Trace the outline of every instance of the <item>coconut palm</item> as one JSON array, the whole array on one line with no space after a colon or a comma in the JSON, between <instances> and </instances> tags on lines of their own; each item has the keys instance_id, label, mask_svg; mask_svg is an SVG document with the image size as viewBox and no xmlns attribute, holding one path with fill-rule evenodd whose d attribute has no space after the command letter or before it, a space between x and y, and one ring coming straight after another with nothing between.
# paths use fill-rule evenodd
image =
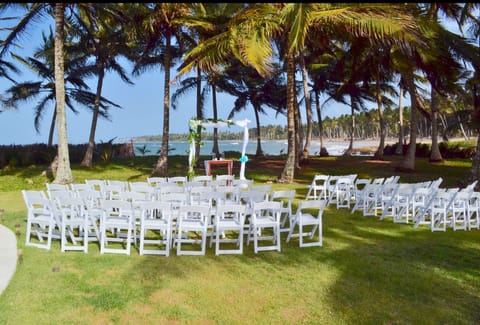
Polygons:
<instances>
[{"instance_id":1,"label":"coconut palm","mask_svg":"<svg viewBox=\"0 0 480 325\"><path fill-rule=\"evenodd\" d=\"M228 115L229 120L237 113L247 108L249 102L253 108L255 116L257 136L257 147L255 156L259 157L263 156L261 141L260 113L265 114L264 105L277 111L277 114L284 113L285 93L285 85L282 76L282 71L278 68L274 74L267 78L261 78L255 69L242 65L238 60L233 60L223 71L223 77L218 87L223 91L230 94L236 98L233 108Z\"/></svg>"},{"instance_id":2,"label":"coconut palm","mask_svg":"<svg viewBox=\"0 0 480 325\"><path fill-rule=\"evenodd\" d=\"M51 30L49 35L42 34L42 43L35 52L34 57L23 58L17 55L12 54L14 58L31 70L35 74L41 77L41 81L34 81L20 82L6 90L7 97L4 100L4 104L8 106L15 107L22 103L30 103L38 98L38 101L34 108L34 126L37 132L39 132L40 124L46 111L50 104L56 105L53 46L54 42L53 33ZM67 54L65 62L65 104L74 114L79 112L76 108L74 102L86 107L91 107L94 103L95 94L89 91L89 87L84 81L84 75L82 71L86 58ZM54 108L51 123L47 146L51 146L53 141L53 137L56 118L56 110ZM102 97L100 104L104 107L107 105L119 106ZM107 113L102 113L102 117L108 118Z\"/></svg>"},{"instance_id":3,"label":"coconut palm","mask_svg":"<svg viewBox=\"0 0 480 325\"><path fill-rule=\"evenodd\" d=\"M93 160L93 154L95 143L95 134L99 116L104 115L109 107L101 104L102 98L102 91L105 74L110 71L118 74L123 81L129 84L133 84L130 80L125 71L118 61L119 56L127 57L125 53L128 49L125 34L125 30L119 27L123 27L121 15L115 11L119 10L114 5L96 4L91 4L91 6L82 6L78 8L78 11L73 13L74 20L70 26L69 32L78 37L78 51L82 51L85 56L94 56L94 62L85 65L82 70L85 77L96 76L97 78L96 96L92 111L92 118L88 143L86 151L81 163L82 166L91 167ZM103 9L99 11L99 5ZM108 13L106 7L108 7Z\"/></svg>"},{"instance_id":4,"label":"coconut palm","mask_svg":"<svg viewBox=\"0 0 480 325\"><path fill-rule=\"evenodd\" d=\"M273 49L271 40L282 32L288 36L288 50L283 51L286 64L287 80L287 116L288 138L288 152L284 168L279 178L279 182L292 182L294 175L296 154L295 139L296 132L295 127L295 55L304 48L305 40L310 27L319 26L339 34L352 34L358 32L369 36L374 40L381 40L387 38L400 41L407 40L403 37L414 30L415 24L410 15L404 11L406 6L398 6L390 4L356 4L292 3L284 4L250 4L237 14L230 28L223 33L207 40L186 55L191 63L183 68L184 74L198 64L211 65L218 64L225 61L229 56L234 55L245 64L249 64L256 68L260 75L265 76L272 70Z\"/></svg>"},{"instance_id":5,"label":"coconut palm","mask_svg":"<svg viewBox=\"0 0 480 325\"><path fill-rule=\"evenodd\" d=\"M10 34L6 38L0 51L0 57L4 56L12 45L24 34L35 20L41 18L45 15L52 15L55 19L55 88L57 101L56 104L58 132L58 147L56 161L54 166L55 176L54 182L65 184L70 183L74 181L71 169L68 148L68 139L66 125L65 94L63 56L64 27L65 17L65 9L76 5L74 4L66 5L63 3L56 3L52 5L48 3L4 3L0 5L0 13L14 7L24 10L25 14L11 30Z\"/></svg>"},{"instance_id":6,"label":"coconut palm","mask_svg":"<svg viewBox=\"0 0 480 325\"><path fill-rule=\"evenodd\" d=\"M190 15L191 12L187 3L149 3L147 4L130 4L125 8L126 16L129 16L132 24L131 34L133 42L137 42L136 53L132 55L132 59L136 60L133 71L133 75L139 75L145 71L155 68L159 68L164 69L164 84L163 117L162 144L159 157L152 171L152 175L157 175L166 176L168 172L168 155L170 112L170 81L171 69L175 62L182 54L181 49L183 42L183 36L185 33L181 19ZM184 37L189 39L188 34Z\"/></svg>"}]
</instances>

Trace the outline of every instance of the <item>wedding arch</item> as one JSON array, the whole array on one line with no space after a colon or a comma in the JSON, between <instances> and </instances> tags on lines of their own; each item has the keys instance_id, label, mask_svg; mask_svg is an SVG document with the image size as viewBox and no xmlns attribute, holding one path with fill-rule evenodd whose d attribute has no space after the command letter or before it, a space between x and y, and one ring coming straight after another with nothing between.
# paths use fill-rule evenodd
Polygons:
<instances>
[{"instance_id":1,"label":"wedding arch","mask_svg":"<svg viewBox=\"0 0 480 325\"><path fill-rule=\"evenodd\" d=\"M205 119L201 120L197 119L189 119L189 141L190 145L189 154L189 169L188 173L190 177L194 175L196 142L198 137L197 130L198 126L200 126L204 129L208 127L211 128L221 128L230 126L235 125L243 128L244 130L242 151L241 156L239 160L241 164L239 179L245 179L245 165L249 158L246 155L246 149L248 142L249 135L248 134L248 125L251 121L247 119L235 121L229 120L221 120Z\"/></svg>"}]
</instances>

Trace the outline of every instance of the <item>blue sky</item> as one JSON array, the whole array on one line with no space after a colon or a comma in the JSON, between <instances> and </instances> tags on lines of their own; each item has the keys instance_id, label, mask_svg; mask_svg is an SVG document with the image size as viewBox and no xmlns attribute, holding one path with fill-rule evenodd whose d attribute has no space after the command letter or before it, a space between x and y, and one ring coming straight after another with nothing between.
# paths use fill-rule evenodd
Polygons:
<instances>
[{"instance_id":1,"label":"blue sky","mask_svg":"<svg viewBox=\"0 0 480 325\"><path fill-rule=\"evenodd\" d=\"M112 108L110 115L111 121L100 119L97 125L96 142L106 142L114 138L118 140L128 140L133 137L145 135L158 135L162 134L163 118L163 71L156 70L144 74L138 77L131 77L134 85L126 84L114 74L106 74L102 95L122 107L121 109ZM41 122L40 133L36 132L34 126L34 108L36 101L20 106L17 110L6 111L0 114L0 145L43 143L47 143L50 124L53 111L53 106L46 112ZM78 107L79 115L67 110L67 127L69 143L76 144L88 142L89 133L91 122L91 114L85 107ZM195 91L179 100L178 110L171 110L170 121L170 133L188 133L188 120L196 115L195 110ZM26 48L21 51L15 49L15 52L23 56L31 56L41 39L41 33L49 25L45 24L30 30L30 35L26 35L22 38L20 44ZM235 98L226 94L218 93L217 98L219 113L219 118L226 119L233 106ZM261 125L275 124L286 125L286 117L282 115L276 116L273 110L266 115L260 115ZM348 108L335 104L325 108L322 112L323 116L335 116L349 112ZM251 120L250 127L255 127L253 109L250 107L234 116L234 120L247 118ZM20 82L40 80L36 76L24 69L21 75L14 77ZM0 77L0 96L13 84L9 80ZM206 117L212 117L211 98L206 102ZM96 78L87 81L92 91L96 90ZM131 72L131 65L124 65L126 71ZM171 95L175 90L175 86L171 87ZM53 140L56 144L56 133ZM172 78L175 73L172 68ZM24 68L18 63L19 68Z\"/></svg>"},{"instance_id":2,"label":"blue sky","mask_svg":"<svg viewBox=\"0 0 480 325\"><path fill-rule=\"evenodd\" d=\"M128 140L133 137L145 135L158 135L162 134L163 118L163 71L155 70L131 79L135 85L126 84L114 74L107 74L104 81L103 96L120 105L122 109L112 108L110 113L111 121L100 119L97 125L96 142L106 142L115 137L117 141ZM6 111L0 114L0 145L18 144L47 143L48 135L53 107L44 115L39 134L34 129L34 113L33 108L37 102L22 105L18 110ZM91 122L91 114L85 107L78 107L79 114L75 114L69 110L67 114L67 121L68 141L73 144L86 143L88 139ZM170 133L188 133L188 120L195 116L195 91L180 99L177 110L172 110L170 116ZM21 39L21 45L26 46L23 51L16 51L19 55L30 56L41 39L41 30L47 30L48 23L42 24L30 30L30 34ZM226 119L233 106L234 97L220 93L217 96L219 118ZM322 117L334 117L344 114L349 114L350 109L343 105L332 103L322 109ZM261 125L273 124L286 125L286 117L282 115L276 116L274 112L267 110L268 114L260 116ZM253 110L250 106L244 111L236 115L233 119L242 119L247 118L251 120L251 127L255 126ZM15 78L20 82L29 81L38 81L39 79L28 71L24 70L23 74ZM4 94L5 90L13 85L10 81L0 77L0 95ZM206 104L206 117L212 117L211 108L211 99ZM87 81L92 90L96 89L96 78ZM131 65L125 64L125 69L131 72ZM171 95L175 90L175 86L171 86ZM408 97L403 105L409 105ZM314 120L318 119L314 111ZM176 72L172 70L172 78ZM373 103L368 107L374 107ZM56 134L54 140L56 144Z\"/></svg>"}]
</instances>

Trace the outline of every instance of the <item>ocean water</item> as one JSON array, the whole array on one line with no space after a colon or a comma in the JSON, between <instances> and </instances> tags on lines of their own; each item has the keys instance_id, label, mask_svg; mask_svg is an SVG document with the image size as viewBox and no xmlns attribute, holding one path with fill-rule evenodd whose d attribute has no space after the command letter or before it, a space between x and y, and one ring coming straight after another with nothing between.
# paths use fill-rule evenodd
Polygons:
<instances>
[{"instance_id":1,"label":"ocean water","mask_svg":"<svg viewBox=\"0 0 480 325\"><path fill-rule=\"evenodd\" d=\"M288 146L286 140L280 140L276 141L262 141L262 149L265 155L278 155L287 153ZM139 156L158 155L161 147L161 142L134 142L135 155ZM348 147L348 142L342 141L323 141L330 156L341 156ZM171 141L169 144L169 153L172 155L188 155L189 145L189 141ZM242 141L219 141L219 151L233 151L242 152ZM209 155L212 153L213 141L204 141L204 145L201 147L200 151L202 155ZM246 155L255 155L257 145L256 141L252 141L247 144ZM318 155L320 146L318 141L313 141L311 144L311 148L310 153L313 155ZM354 148L367 146L372 144L361 141L355 142L354 140Z\"/></svg>"}]
</instances>

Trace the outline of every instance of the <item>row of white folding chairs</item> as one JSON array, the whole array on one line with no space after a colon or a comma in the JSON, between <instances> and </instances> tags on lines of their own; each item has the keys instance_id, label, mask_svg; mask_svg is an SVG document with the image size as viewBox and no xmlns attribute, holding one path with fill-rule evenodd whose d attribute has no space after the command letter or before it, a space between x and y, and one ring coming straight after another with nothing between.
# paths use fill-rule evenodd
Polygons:
<instances>
[{"instance_id":1,"label":"row of white folding chairs","mask_svg":"<svg viewBox=\"0 0 480 325\"><path fill-rule=\"evenodd\" d=\"M354 192L352 196L354 204L351 213L353 213L358 210L361 210L364 216L377 216L385 211L389 211L389 206L400 186L399 180L399 176L393 176L386 178L362 179L357 179L356 183L354 187ZM420 186L420 183L415 186ZM428 184L432 184L429 181Z\"/></svg>"},{"instance_id":2,"label":"row of white folding chairs","mask_svg":"<svg viewBox=\"0 0 480 325\"><path fill-rule=\"evenodd\" d=\"M76 226L80 227L78 233L82 232L81 223L79 220L80 216L89 216L89 221L96 225L95 220L102 220L106 208L101 206L100 202L105 202L102 204L117 204L116 200L106 200L100 193L100 191L90 190L77 191L75 196L72 191L64 191L58 190L50 192L53 194L48 203L48 197L43 192L38 191L44 200L45 210L53 210L44 213L44 217L49 219L49 227L47 232L48 244L44 248L50 249L52 234L52 230L56 227L61 227L66 223L62 222L62 218L56 215L49 203L64 201L70 202L70 196L72 199L83 199L86 203L82 205L82 213L78 216ZM237 197L238 201L229 200L223 193L208 191L204 191L204 197L197 197L198 201L191 202L184 193L171 193L162 197L161 203L169 204L173 206L177 206L195 203L195 207L205 202L205 197L210 201L206 205L212 204L212 199L216 200L217 205L234 204L245 204L252 207L253 202L259 202L268 199L266 193L258 191L243 191L241 196ZM275 191L271 193L271 200L278 200L282 202L280 214L280 231L285 231L286 220L291 218L291 204L295 195L295 191ZM107 238L106 229L121 229L121 224L117 224L108 223L105 219L104 222L99 222L100 232L96 237L100 239L101 252L123 252L129 254L130 250L130 240L124 249L111 249L106 247L109 241L125 241L119 236L114 236L117 238ZM122 192L118 199L131 202L139 202L148 201L147 197L139 193L128 191ZM131 227L126 228L126 238L130 238L135 232L135 225L139 222L133 222ZM88 241L84 240L83 250L88 251ZM27 245L29 244L30 236L30 232L27 230ZM28 219L30 224L38 221L33 221L33 217ZM63 236L62 247L63 252L65 239ZM138 220L139 214L137 210L136 216ZM70 221L70 227L75 225ZM123 225L130 225L128 222ZM31 203L29 199L25 201ZM33 210L29 209L29 213Z\"/></svg>"},{"instance_id":3,"label":"row of white folding chairs","mask_svg":"<svg viewBox=\"0 0 480 325\"><path fill-rule=\"evenodd\" d=\"M398 183L400 177L395 175L387 178L367 179L357 177L357 174L349 174L347 175L315 175L308 189L306 200L319 198L327 200L327 204L335 204L337 208L350 208L353 203L354 206L352 212L353 212L363 206L364 202L362 196L366 189L371 190L378 185L381 185L389 183Z\"/></svg>"},{"instance_id":4,"label":"row of white folding chairs","mask_svg":"<svg viewBox=\"0 0 480 325\"><path fill-rule=\"evenodd\" d=\"M50 199L44 191L28 190L23 190L22 195L27 208L27 216L26 245L47 249L51 248L52 239L59 239L61 243L61 251L72 250L80 250L88 253L88 243L94 240L98 240L100 235L97 224L99 214L88 213L88 206L82 198L71 196L57 196ZM36 241L31 237L37 237Z\"/></svg>"},{"instance_id":5,"label":"row of white folding chairs","mask_svg":"<svg viewBox=\"0 0 480 325\"><path fill-rule=\"evenodd\" d=\"M469 186L461 189L457 188L440 188L433 192L430 192L426 197L425 204L417 212L414 227L416 228L422 225L430 226L431 231L446 231L447 227L457 230L465 230L480 229L480 192L474 190L473 186Z\"/></svg>"},{"instance_id":6,"label":"row of white folding chairs","mask_svg":"<svg viewBox=\"0 0 480 325\"><path fill-rule=\"evenodd\" d=\"M327 205L332 204L336 204L337 208L344 207L349 207L351 199L351 192L354 186L355 179L357 178L357 174L350 174L346 175L315 175L308 189L305 199L307 200L312 199L314 200L319 199L323 199L327 201Z\"/></svg>"}]
</instances>

